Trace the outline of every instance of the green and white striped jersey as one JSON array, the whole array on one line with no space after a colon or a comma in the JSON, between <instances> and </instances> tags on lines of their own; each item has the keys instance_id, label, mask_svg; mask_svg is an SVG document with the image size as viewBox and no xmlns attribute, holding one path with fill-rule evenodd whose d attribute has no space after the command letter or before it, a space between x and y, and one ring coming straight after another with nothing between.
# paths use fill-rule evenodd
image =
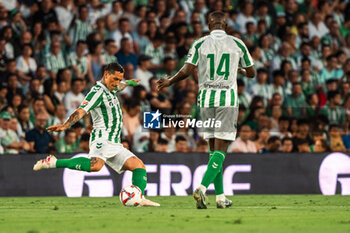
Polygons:
<instances>
[{"instance_id":1,"label":"green and white striped jersey","mask_svg":"<svg viewBox=\"0 0 350 233\"><path fill-rule=\"evenodd\" d=\"M198 66L198 81L199 85L198 104L201 107L214 107L225 106L238 107L237 82L237 70L239 66L245 68L253 65L253 60L248 50L243 42L238 38L228 35L222 30L214 30L207 36L205 36L195 41L190 48L186 61L188 63Z\"/></svg>"},{"instance_id":2,"label":"green and white striped jersey","mask_svg":"<svg viewBox=\"0 0 350 233\"><path fill-rule=\"evenodd\" d=\"M91 132L90 143L98 139L107 140L114 143L120 143L120 136L122 129L123 122L122 115L122 111L117 96L117 90L112 91L108 90L106 86L100 82L97 82L97 84L91 88L90 92L89 92L80 106L80 108L84 109L86 113L91 112L91 116L93 121L94 130Z\"/></svg>"}]
</instances>

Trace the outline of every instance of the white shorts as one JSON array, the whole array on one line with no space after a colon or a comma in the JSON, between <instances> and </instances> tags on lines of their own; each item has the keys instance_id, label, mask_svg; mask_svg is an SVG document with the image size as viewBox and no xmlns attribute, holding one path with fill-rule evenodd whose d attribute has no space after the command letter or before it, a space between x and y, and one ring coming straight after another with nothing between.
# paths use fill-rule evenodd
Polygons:
<instances>
[{"instance_id":1,"label":"white shorts","mask_svg":"<svg viewBox=\"0 0 350 233\"><path fill-rule=\"evenodd\" d=\"M203 133L204 139L208 140L214 138L231 141L235 141L236 137L237 130L238 108L236 107L214 107L210 108L200 108L200 115L203 122L209 119L214 119L221 122L221 128L203 128Z\"/></svg>"},{"instance_id":2,"label":"white shorts","mask_svg":"<svg viewBox=\"0 0 350 233\"><path fill-rule=\"evenodd\" d=\"M90 151L88 156L89 158L94 157L100 158L100 159L104 160L107 165L108 165L119 174L123 173L125 171L121 169L128 158L132 157L136 157L132 152L125 148L123 146L121 143L113 143L106 140L104 140L100 139L95 141L90 144Z\"/></svg>"}]
</instances>

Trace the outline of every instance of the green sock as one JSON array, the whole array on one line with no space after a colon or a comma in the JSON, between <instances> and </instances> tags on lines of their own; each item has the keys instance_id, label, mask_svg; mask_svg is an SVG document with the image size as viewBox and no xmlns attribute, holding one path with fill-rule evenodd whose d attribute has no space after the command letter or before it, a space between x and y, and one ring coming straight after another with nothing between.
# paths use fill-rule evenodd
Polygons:
<instances>
[{"instance_id":1,"label":"green sock","mask_svg":"<svg viewBox=\"0 0 350 233\"><path fill-rule=\"evenodd\" d=\"M89 158L81 157L76 157L78 158L68 159L58 159L56 163L56 167L59 168L69 168L75 170L80 170L90 172L91 170L91 161Z\"/></svg>"},{"instance_id":2,"label":"green sock","mask_svg":"<svg viewBox=\"0 0 350 233\"><path fill-rule=\"evenodd\" d=\"M142 168L137 168L132 171L133 175L132 176L132 184L140 188L144 196L144 191L146 187L147 183L147 179L146 170Z\"/></svg>"},{"instance_id":3,"label":"green sock","mask_svg":"<svg viewBox=\"0 0 350 233\"><path fill-rule=\"evenodd\" d=\"M215 150L209 161L208 165L207 170L204 175L202 180L201 184L207 188L212 181L213 183L213 181L221 170L222 169L222 165L225 157L225 153L224 152L219 150Z\"/></svg>"},{"instance_id":4,"label":"green sock","mask_svg":"<svg viewBox=\"0 0 350 233\"><path fill-rule=\"evenodd\" d=\"M223 168L222 166L220 171L215 178L213 182L214 184L215 190L215 194L218 195L222 194L224 193L223 186ZM212 151L208 152L210 153L209 158L211 158L214 152Z\"/></svg>"}]
</instances>

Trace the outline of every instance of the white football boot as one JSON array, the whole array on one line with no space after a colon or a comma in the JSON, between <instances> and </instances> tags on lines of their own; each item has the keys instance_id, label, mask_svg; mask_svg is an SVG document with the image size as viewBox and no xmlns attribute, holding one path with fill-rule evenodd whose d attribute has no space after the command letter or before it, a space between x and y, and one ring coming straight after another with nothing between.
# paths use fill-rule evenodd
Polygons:
<instances>
[{"instance_id":1,"label":"white football boot","mask_svg":"<svg viewBox=\"0 0 350 233\"><path fill-rule=\"evenodd\" d=\"M37 161L33 168L34 171L37 171L43 169L55 168L56 166L56 162L57 160L55 156L51 155L50 155L45 158L46 159L42 159L38 161Z\"/></svg>"},{"instance_id":2,"label":"white football boot","mask_svg":"<svg viewBox=\"0 0 350 233\"><path fill-rule=\"evenodd\" d=\"M227 200L226 196L224 201L220 200L219 200L215 203L217 203L217 208L227 208L231 206L232 206L232 201L228 199Z\"/></svg>"}]
</instances>

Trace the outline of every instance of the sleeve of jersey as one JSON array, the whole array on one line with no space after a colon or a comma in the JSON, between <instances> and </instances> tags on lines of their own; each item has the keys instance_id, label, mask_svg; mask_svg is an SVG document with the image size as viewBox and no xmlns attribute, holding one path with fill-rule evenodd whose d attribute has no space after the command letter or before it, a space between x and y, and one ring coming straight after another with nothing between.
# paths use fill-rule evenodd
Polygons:
<instances>
[{"instance_id":1,"label":"sleeve of jersey","mask_svg":"<svg viewBox=\"0 0 350 233\"><path fill-rule=\"evenodd\" d=\"M199 57L199 49L202 44L205 41L203 40L199 41L197 40L195 41L194 41L188 53L187 57L185 61L185 63L189 63L194 65L196 66L198 65Z\"/></svg>"},{"instance_id":2,"label":"sleeve of jersey","mask_svg":"<svg viewBox=\"0 0 350 233\"><path fill-rule=\"evenodd\" d=\"M104 93L100 90L96 90L95 88L92 88L92 89L87 95L79 107L80 108L84 109L86 113L87 113L93 109L97 107L101 104L102 98L102 93Z\"/></svg>"},{"instance_id":3,"label":"sleeve of jersey","mask_svg":"<svg viewBox=\"0 0 350 233\"><path fill-rule=\"evenodd\" d=\"M240 64L242 68L246 68L251 66L254 65L253 59L252 58L245 44L241 41L234 39L234 40L237 45L241 50L242 52L240 58Z\"/></svg>"}]
</instances>

